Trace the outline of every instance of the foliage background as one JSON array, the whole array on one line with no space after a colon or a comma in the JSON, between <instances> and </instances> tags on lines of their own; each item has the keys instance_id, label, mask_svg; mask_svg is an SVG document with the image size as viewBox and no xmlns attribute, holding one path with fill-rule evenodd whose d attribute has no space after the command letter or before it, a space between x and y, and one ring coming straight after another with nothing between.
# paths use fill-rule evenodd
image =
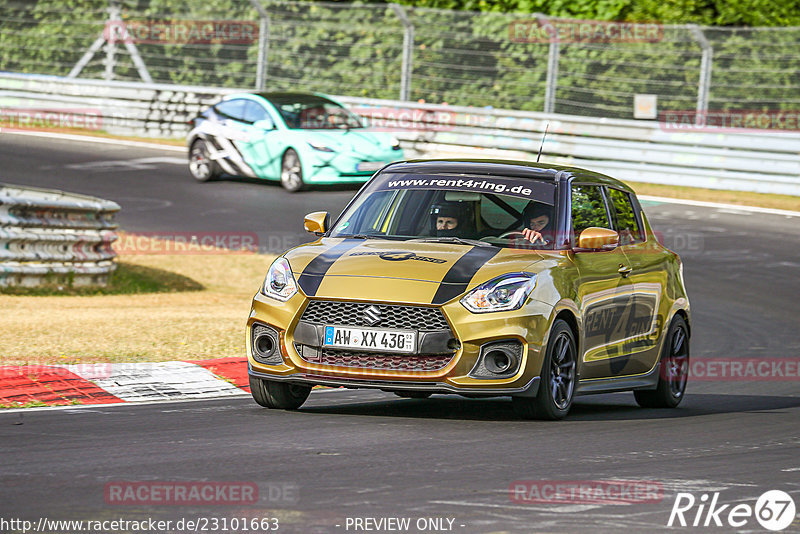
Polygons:
<instances>
[{"instance_id":1,"label":"foliage background","mask_svg":"<svg viewBox=\"0 0 800 534\"><path fill-rule=\"evenodd\" d=\"M411 100L538 111L543 110L549 43L519 43L510 39L510 23L531 18L537 12L556 17L584 19L712 25L703 30L714 48L710 109L795 110L800 104L800 12L796 1L724 0L402 0L415 27ZM270 15L267 90L311 90L333 94L395 99L399 97L403 26L390 6L376 2L352 4L341 2L285 2L263 0ZM634 93L658 94L660 110L694 110L698 90L701 47L685 26L666 26L661 41L654 43L561 43L555 109L560 113L631 118ZM0 71L66 75L103 29L109 0L0 0ZM254 88L258 43L246 44L140 44L136 45L155 81L165 83ZM247 0L119 0L124 19L259 20L256 11ZM138 74L125 48L117 45L114 56L114 80L139 80ZM95 55L80 76L104 78L105 49Z\"/></svg>"}]
</instances>

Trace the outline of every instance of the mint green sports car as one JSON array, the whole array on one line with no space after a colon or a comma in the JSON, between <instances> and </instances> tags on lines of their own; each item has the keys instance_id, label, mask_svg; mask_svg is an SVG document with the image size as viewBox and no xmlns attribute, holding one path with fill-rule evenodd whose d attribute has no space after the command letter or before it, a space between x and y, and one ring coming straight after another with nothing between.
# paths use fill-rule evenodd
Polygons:
<instances>
[{"instance_id":1,"label":"mint green sports car","mask_svg":"<svg viewBox=\"0 0 800 534\"><path fill-rule=\"evenodd\" d=\"M387 163L403 159L403 152L398 141L388 133L370 131L360 118L335 101L324 95L303 93L240 93L228 95L193 119L188 137L190 173L199 181L210 181L224 174L281 181L284 188L293 192L314 184L363 183Z\"/></svg>"}]
</instances>

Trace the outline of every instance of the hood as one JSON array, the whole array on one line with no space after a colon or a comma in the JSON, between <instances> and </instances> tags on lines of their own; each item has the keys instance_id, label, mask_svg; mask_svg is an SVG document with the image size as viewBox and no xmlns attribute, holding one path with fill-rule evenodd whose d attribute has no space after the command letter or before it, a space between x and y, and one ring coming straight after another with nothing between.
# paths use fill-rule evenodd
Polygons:
<instances>
[{"instance_id":1,"label":"hood","mask_svg":"<svg viewBox=\"0 0 800 534\"><path fill-rule=\"evenodd\" d=\"M285 254L302 291L309 297L396 302L406 302L418 304L442 304L462 294L477 285L507 272L528 271L531 265L541 260L542 256L535 251L442 243L427 243L381 240L323 238L316 242L298 247Z\"/></svg>"},{"instance_id":2,"label":"hood","mask_svg":"<svg viewBox=\"0 0 800 534\"><path fill-rule=\"evenodd\" d=\"M340 129L327 129L323 130L305 130L306 140L319 144L327 146L339 152L347 151L373 153L377 149L390 149L393 144L393 137L387 133L374 132L364 129L354 129L350 130Z\"/></svg>"}]
</instances>

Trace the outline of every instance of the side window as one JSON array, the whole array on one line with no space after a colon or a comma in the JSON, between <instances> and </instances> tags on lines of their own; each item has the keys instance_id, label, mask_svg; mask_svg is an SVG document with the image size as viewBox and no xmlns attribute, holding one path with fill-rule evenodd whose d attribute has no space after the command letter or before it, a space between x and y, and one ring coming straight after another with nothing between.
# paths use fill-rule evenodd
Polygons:
<instances>
[{"instance_id":1,"label":"side window","mask_svg":"<svg viewBox=\"0 0 800 534\"><path fill-rule=\"evenodd\" d=\"M244 110L244 121L246 122L253 123L260 120L266 120L272 123L270 117L264 107L256 102L252 101L247 101Z\"/></svg>"},{"instance_id":2,"label":"side window","mask_svg":"<svg viewBox=\"0 0 800 534\"><path fill-rule=\"evenodd\" d=\"M224 117L222 118L232 119L241 121L244 117L244 113L245 105L247 101L243 99L234 99L219 103L215 107L216 111Z\"/></svg>"},{"instance_id":3,"label":"side window","mask_svg":"<svg viewBox=\"0 0 800 534\"><path fill-rule=\"evenodd\" d=\"M620 238L619 245L627 245L643 241L642 234L634 212L629 194L619 190L613 189L608 189L616 224L616 228L619 233Z\"/></svg>"},{"instance_id":4,"label":"side window","mask_svg":"<svg viewBox=\"0 0 800 534\"><path fill-rule=\"evenodd\" d=\"M582 231L590 227L612 228L609 223L604 200L600 187L588 185L573 185L571 197L572 205L572 225L576 243Z\"/></svg>"}]
</instances>

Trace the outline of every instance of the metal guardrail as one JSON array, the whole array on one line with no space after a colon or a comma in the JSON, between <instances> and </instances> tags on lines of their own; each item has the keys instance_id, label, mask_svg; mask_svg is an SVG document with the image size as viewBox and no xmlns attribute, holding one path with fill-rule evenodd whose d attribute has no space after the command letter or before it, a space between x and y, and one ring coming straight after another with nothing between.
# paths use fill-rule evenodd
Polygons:
<instances>
[{"instance_id":1,"label":"metal guardrail","mask_svg":"<svg viewBox=\"0 0 800 534\"><path fill-rule=\"evenodd\" d=\"M616 119L416 103L351 97L337 97L340 101L371 121L373 126L393 131L412 157L495 157L532 159L538 150L545 128L549 123L549 132L544 144L543 161L589 168L625 180L684 186L739 190L800 196L800 133L774 130L710 131L667 127L656 121ZM239 90L200 87L68 79L55 77L0 73L0 103L12 101L18 109L68 109L95 115L98 128L114 133L173 137L186 133L190 119L201 109L221 96Z\"/></svg>"},{"instance_id":2,"label":"metal guardrail","mask_svg":"<svg viewBox=\"0 0 800 534\"><path fill-rule=\"evenodd\" d=\"M112 244L117 239L115 217L121 206L111 201L58 191L0 184L0 286L37 286L47 283L70 284L74 286L105 285L116 266Z\"/></svg>"}]
</instances>

